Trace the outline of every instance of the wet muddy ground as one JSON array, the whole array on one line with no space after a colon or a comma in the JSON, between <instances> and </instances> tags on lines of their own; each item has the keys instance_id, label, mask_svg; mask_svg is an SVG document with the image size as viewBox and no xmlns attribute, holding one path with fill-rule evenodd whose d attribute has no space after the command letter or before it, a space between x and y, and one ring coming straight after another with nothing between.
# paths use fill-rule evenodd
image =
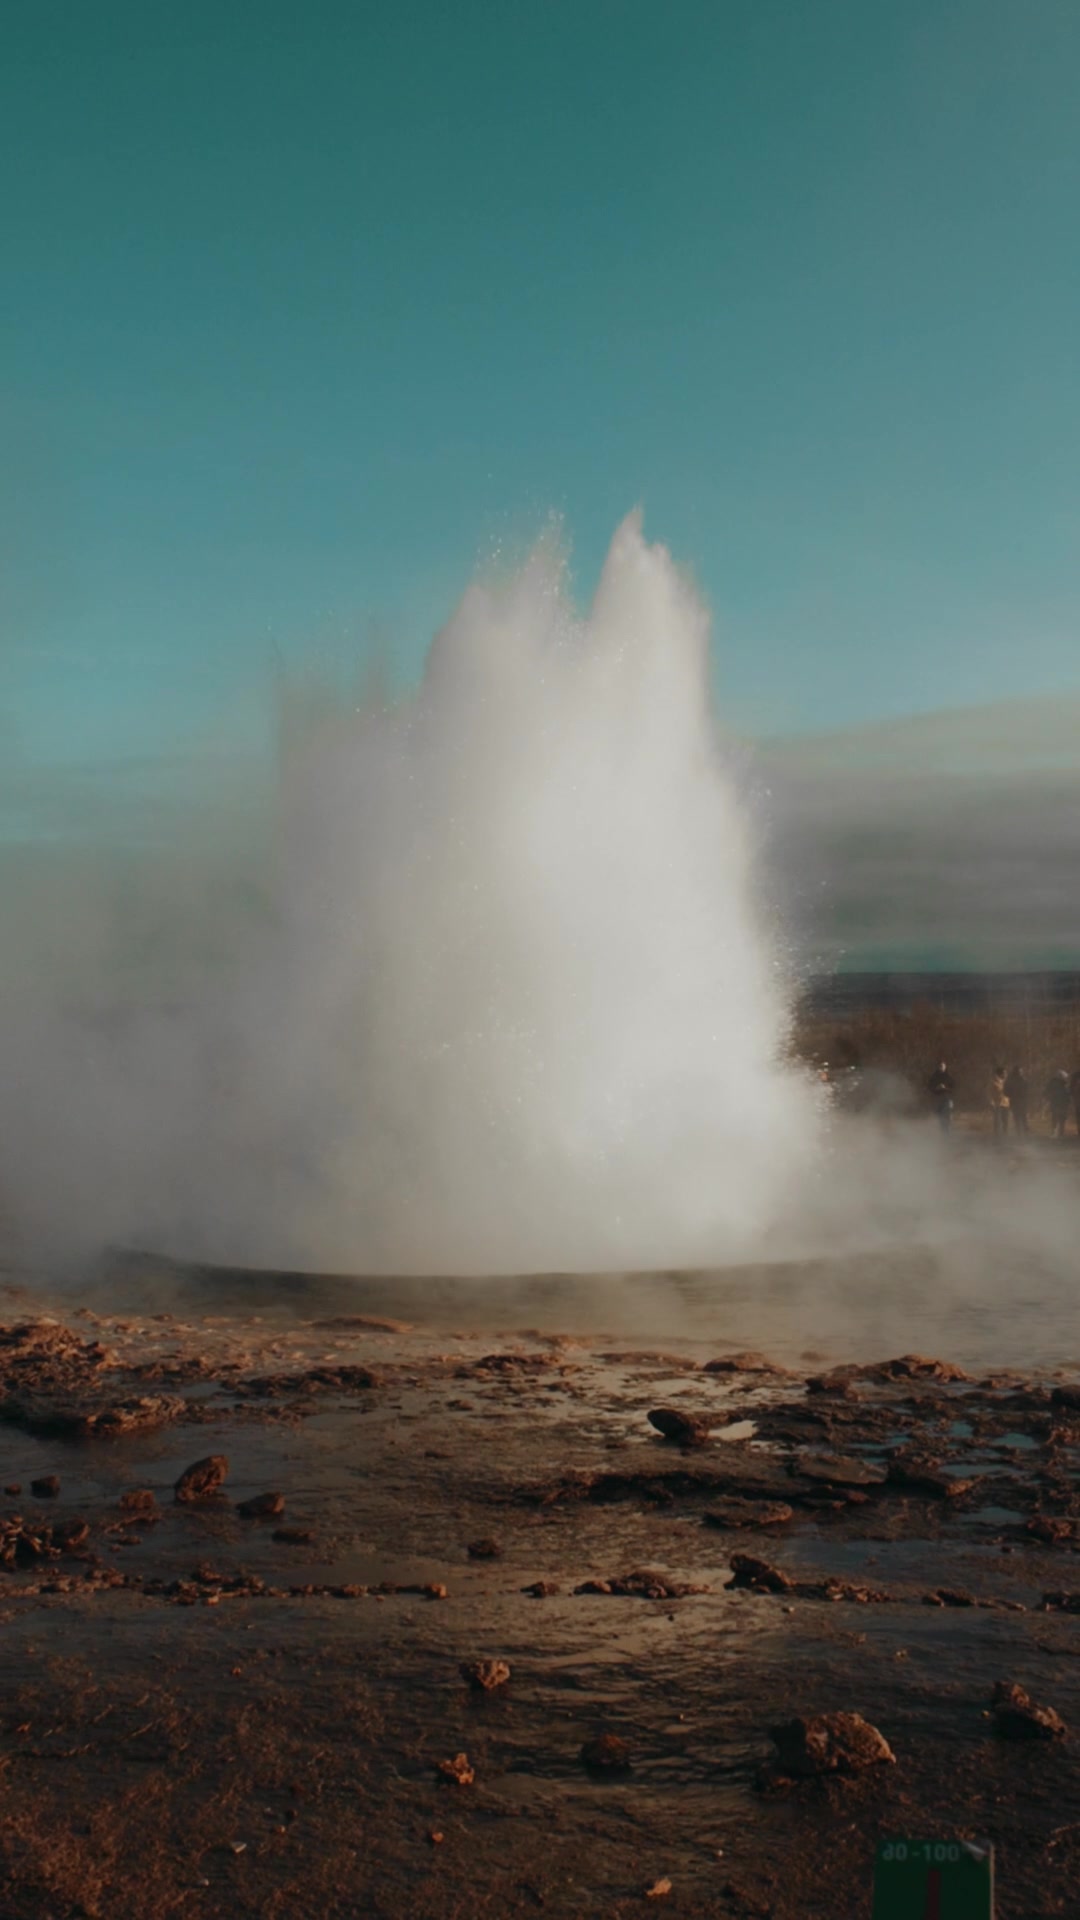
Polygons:
<instances>
[{"instance_id":1,"label":"wet muddy ground","mask_svg":"<svg viewBox=\"0 0 1080 1920\"><path fill-rule=\"evenodd\" d=\"M869 1915L873 1847L885 1835L994 1840L1002 1920L1080 1912L1080 1387L1071 1373L985 1374L911 1356L838 1367L788 1353L789 1371L715 1343L616 1344L506 1328L495 1338L344 1314L115 1316L70 1307L53 1317L11 1289L0 1341L0 1908L5 1920L378 1916L686 1914L836 1920ZM771 1739L778 1725L856 1713L884 1736L886 1757L824 1737Z\"/></svg>"}]
</instances>

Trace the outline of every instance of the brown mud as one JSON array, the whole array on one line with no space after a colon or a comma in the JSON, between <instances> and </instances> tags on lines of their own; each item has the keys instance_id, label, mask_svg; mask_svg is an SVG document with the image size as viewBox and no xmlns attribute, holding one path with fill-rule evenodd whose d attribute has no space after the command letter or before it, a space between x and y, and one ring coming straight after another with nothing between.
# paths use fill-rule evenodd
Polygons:
<instances>
[{"instance_id":1,"label":"brown mud","mask_svg":"<svg viewBox=\"0 0 1080 1920\"><path fill-rule=\"evenodd\" d=\"M872 1852L879 1837L991 1838L998 1848L999 1920L1077 1913L1080 1864L1080 1390L1073 1374L986 1372L909 1354L831 1368L671 1340L663 1351L545 1334L459 1335L353 1314L271 1321L249 1313L117 1317L69 1307L55 1320L11 1292L0 1342L0 1912L6 1920L334 1920L338 1916L623 1916L645 1911L785 1920L869 1920Z\"/></svg>"}]
</instances>

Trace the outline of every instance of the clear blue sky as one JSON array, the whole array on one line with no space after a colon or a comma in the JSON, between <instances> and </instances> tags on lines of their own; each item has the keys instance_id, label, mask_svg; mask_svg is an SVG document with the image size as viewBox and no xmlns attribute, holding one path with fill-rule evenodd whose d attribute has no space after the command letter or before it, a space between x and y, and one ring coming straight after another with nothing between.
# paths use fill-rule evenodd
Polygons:
<instances>
[{"instance_id":1,"label":"clear blue sky","mask_svg":"<svg viewBox=\"0 0 1080 1920\"><path fill-rule=\"evenodd\" d=\"M694 568L717 613L719 678L736 723L763 732L845 726L880 716L1078 685L1080 668L1080 5L1061 0L399 0L16 0L5 15L0 83L0 164L6 192L0 267L0 745L35 758L105 756L200 725L265 670L273 649L336 648L376 620L407 675L479 556L523 540L552 510L564 516L586 592L616 520L640 500L648 528Z\"/></svg>"}]
</instances>

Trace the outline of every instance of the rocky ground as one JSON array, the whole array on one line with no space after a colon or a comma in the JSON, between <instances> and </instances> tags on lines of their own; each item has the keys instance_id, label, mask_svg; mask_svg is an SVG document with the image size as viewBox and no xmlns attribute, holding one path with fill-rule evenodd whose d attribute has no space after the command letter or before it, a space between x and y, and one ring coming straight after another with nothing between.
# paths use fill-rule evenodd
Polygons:
<instances>
[{"instance_id":1,"label":"rocky ground","mask_svg":"<svg viewBox=\"0 0 1080 1920\"><path fill-rule=\"evenodd\" d=\"M994 1840L1001 1920L1076 1913L1080 1869L1080 1490L1080 1388L1069 1375L982 1375L914 1355L829 1370L680 1342L664 1353L537 1334L449 1335L346 1313L319 1318L48 1316L12 1289L0 1341L0 1914L9 1920L122 1920L483 1915L619 1916L645 1912L833 1920L869 1915L873 1849L882 1836Z\"/></svg>"}]
</instances>

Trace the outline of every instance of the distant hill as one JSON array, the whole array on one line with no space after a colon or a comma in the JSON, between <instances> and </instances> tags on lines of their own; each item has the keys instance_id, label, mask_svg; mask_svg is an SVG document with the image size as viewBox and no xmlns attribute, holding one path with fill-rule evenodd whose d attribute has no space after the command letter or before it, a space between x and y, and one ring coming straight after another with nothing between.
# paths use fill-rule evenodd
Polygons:
<instances>
[{"instance_id":1,"label":"distant hill","mask_svg":"<svg viewBox=\"0 0 1080 1920\"><path fill-rule=\"evenodd\" d=\"M840 972L812 977L803 987L802 1004L812 1013L842 1015L869 1009L908 1009L925 1004L947 1013L973 1012L1003 1013L1044 1012L1080 1007L1080 971L951 973L944 972L888 973Z\"/></svg>"},{"instance_id":2,"label":"distant hill","mask_svg":"<svg viewBox=\"0 0 1080 1920\"><path fill-rule=\"evenodd\" d=\"M923 716L830 735L764 742L754 753L750 776L755 811L762 824L768 890L806 966L867 973L1074 970L1080 967L1080 694L1042 700Z\"/></svg>"}]
</instances>

